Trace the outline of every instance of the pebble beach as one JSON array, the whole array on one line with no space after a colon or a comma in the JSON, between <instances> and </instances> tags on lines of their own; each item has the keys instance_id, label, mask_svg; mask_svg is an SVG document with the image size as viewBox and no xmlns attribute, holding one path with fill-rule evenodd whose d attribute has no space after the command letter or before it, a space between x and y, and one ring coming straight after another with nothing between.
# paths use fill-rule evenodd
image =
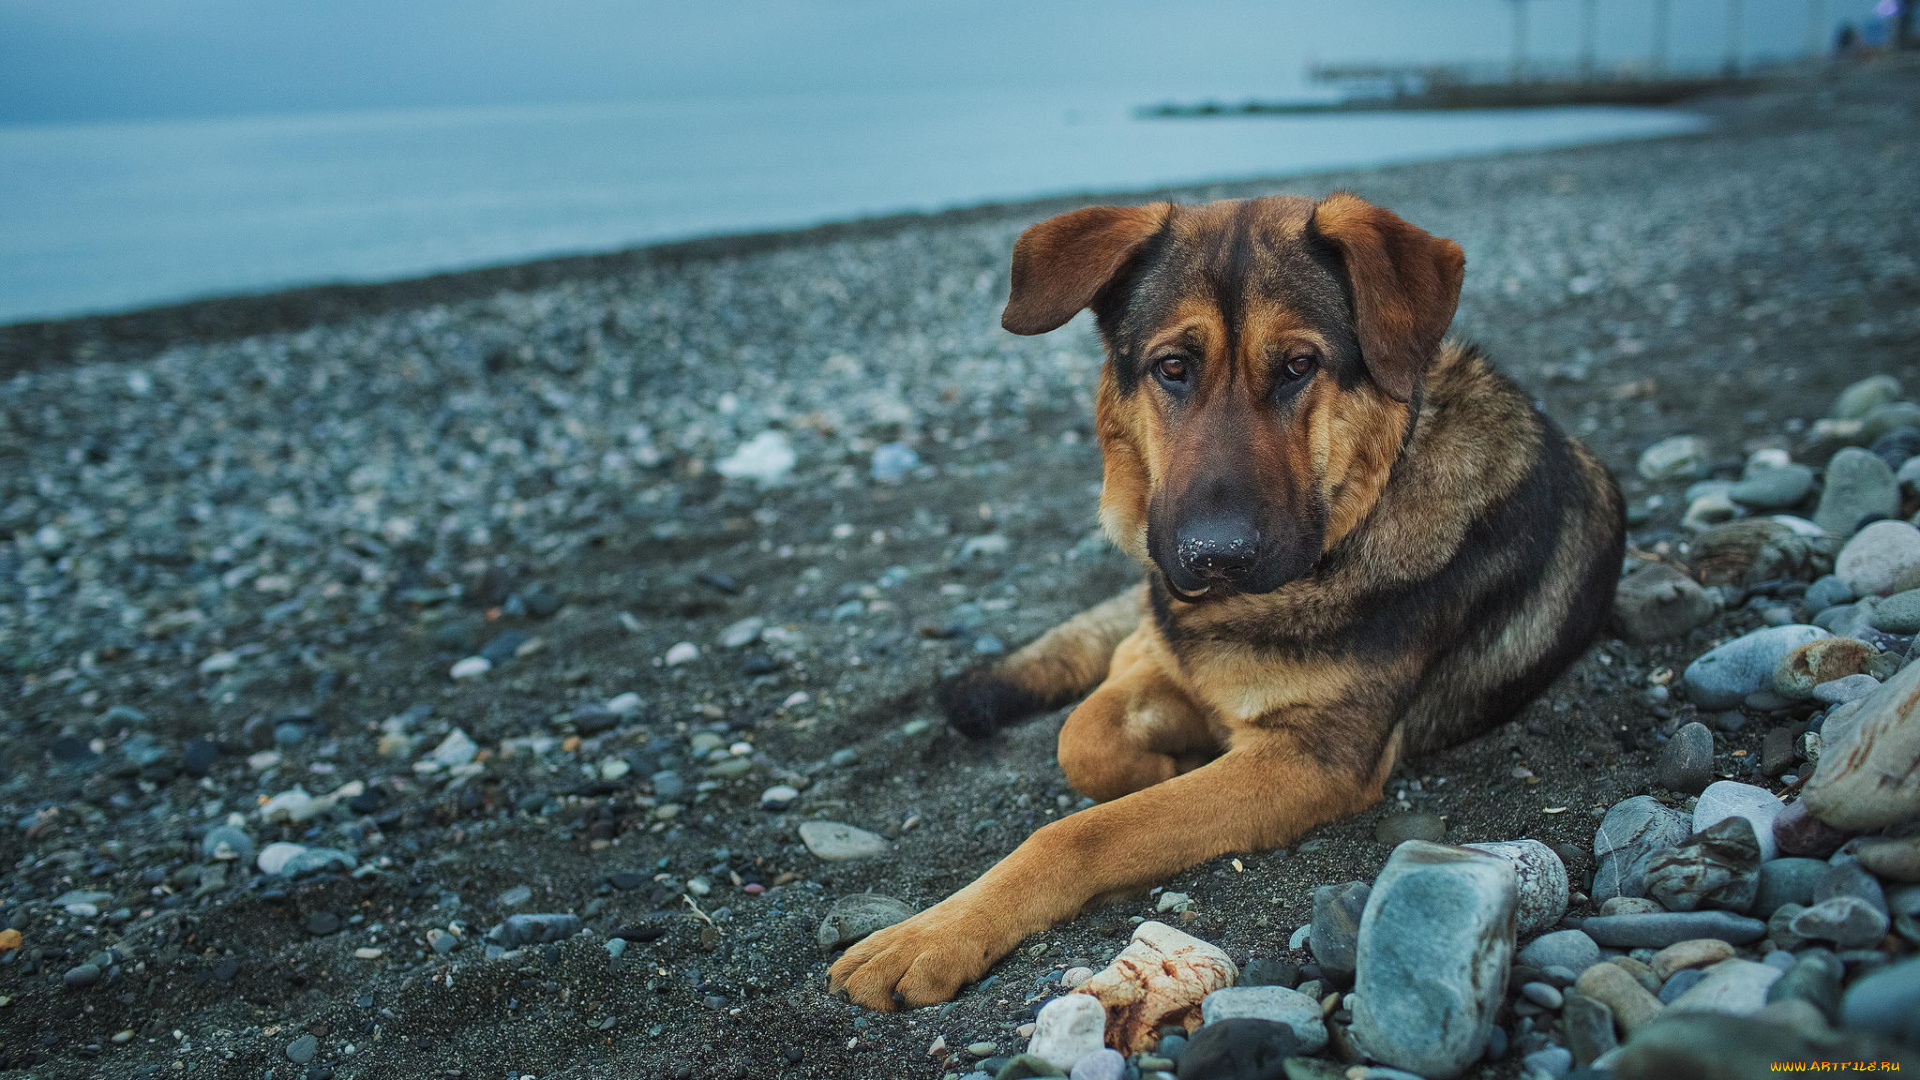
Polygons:
<instances>
[{"instance_id":1,"label":"pebble beach","mask_svg":"<svg viewBox=\"0 0 1920 1080\"><path fill-rule=\"evenodd\" d=\"M1767 1053L1920 1062L1920 791L1868 784L1838 762L1913 765L1920 551L1920 69L1883 64L1702 106L1716 126L1696 135L1099 198L1214 198L1352 190L1465 247L1469 270L1455 334L1475 340L1615 471L1630 504L1630 555L1614 629L1523 715L1468 745L1400 768L1382 805L1284 849L1217 859L1032 939L947 1006L880 1016L826 996L832 950L944 898L1044 824L1083 805L1052 760L1057 715L976 744L943 729L931 692L940 678L1003 652L1138 579L1095 529L1097 342L1084 320L1037 340L999 330L1009 252L1022 227L1093 197L689 245L359 289L322 290L0 330L0 1077L908 1078L1571 1077L1741 1076ZM1142 955L1174 956L1193 973L1172 1032L1103 1030L1078 988L1116 984ZM1436 888L1458 900L1461 922L1429 926L1420 899Z\"/></svg>"}]
</instances>

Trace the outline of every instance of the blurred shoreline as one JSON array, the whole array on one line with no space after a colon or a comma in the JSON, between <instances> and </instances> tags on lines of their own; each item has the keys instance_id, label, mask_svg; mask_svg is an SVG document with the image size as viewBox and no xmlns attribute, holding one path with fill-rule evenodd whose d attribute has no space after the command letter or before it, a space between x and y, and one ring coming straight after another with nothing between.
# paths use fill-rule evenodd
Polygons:
<instances>
[{"instance_id":1,"label":"blurred shoreline","mask_svg":"<svg viewBox=\"0 0 1920 1080\"><path fill-rule=\"evenodd\" d=\"M1143 201L1154 198L1199 199L1284 185L1289 190L1318 191L1364 186L1370 178L1413 173L1464 160L1637 152L1632 148L1676 140L1709 139L1742 131L1820 122L1823 94L1837 81L1883 78L1902 69L1897 62L1862 66L1786 82L1757 93L1698 99L1688 109L1713 121L1704 131L1632 137L1542 148L1473 153L1401 163L1179 186L1093 190L1074 194L988 202L935 211L879 214L791 228L746 231L638 245L610 252L556 256L372 282L320 284L271 291L238 293L112 312L0 324L0 377L59 364L116 359L145 354L179 343L220 341L322 325L371 314L624 274L640 267L743 258L766 252L996 220L1035 219L1095 201Z\"/></svg>"}]
</instances>

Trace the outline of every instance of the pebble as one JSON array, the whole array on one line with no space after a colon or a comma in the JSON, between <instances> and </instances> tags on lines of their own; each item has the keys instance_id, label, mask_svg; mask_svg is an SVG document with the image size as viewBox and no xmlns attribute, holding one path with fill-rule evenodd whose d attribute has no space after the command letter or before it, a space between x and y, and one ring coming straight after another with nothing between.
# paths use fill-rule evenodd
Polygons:
<instances>
[{"instance_id":1,"label":"pebble","mask_svg":"<svg viewBox=\"0 0 1920 1080\"><path fill-rule=\"evenodd\" d=\"M1800 939L1831 942L1842 949L1858 948L1863 949L1878 945L1886 935L1890 924L1889 914L1857 896L1843 895L1829 898L1795 912L1796 905L1788 905L1778 910L1793 913L1787 921L1787 928Z\"/></svg>"},{"instance_id":2,"label":"pebble","mask_svg":"<svg viewBox=\"0 0 1920 1080\"><path fill-rule=\"evenodd\" d=\"M842 823L830 821L809 821L801 824L798 830L800 838L809 851L817 857L830 861L847 861L873 857L885 854L891 849L890 842L875 833Z\"/></svg>"},{"instance_id":3,"label":"pebble","mask_svg":"<svg viewBox=\"0 0 1920 1080\"><path fill-rule=\"evenodd\" d=\"M1786 855L1807 856L1823 859L1830 855L1845 842L1847 835L1817 819L1802 799L1789 804L1774 821L1774 834L1780 851Z\"/></svg>"},{"instance_id":4,"label":"pebble","mask_svg":"<svg viewBox=\"0 0 1920 1080\"><path fill-rule=\"evenodd\" d=\"M1693 795L1700 794L1713 779L1714 742L1711 731L1702 723L1694 721L1681 726L1662 748L1655 770L1656 782L1670 790Z\"/></svg>"},{"instance_id":5,"label":"pebble","mask_svg":"<svg viewBox=\"0 0 1920 1080\"><path fill-rule=\"evenodd\" d=\"M1666 911L1658 902L1644 897L1613 897L1602 903L1599 914L1606 916L1658 913Z\"/></svg>"},{"instance_id":6,"label":"pebble","mask_svg":"<svg viewBox=\"0 0 1920 1080\"><path fill-rule=\"evenodd\" d=\"M1026 1053L1042 1059L1064 1074L1069 1073L1085 1058L1102 1050L1108 1013L1098 999L1084 993L1070 993L1046 1003L1039 1011Z\"/></svg>"},{"instance_id":7,"label":"pebble","mask_svg":"<svg viewBox=\"0 0 1920 1080\"><path fill-rule=\"evenodd\" d=\"M1881 599L1876 602L1870 615L1870 621L1874 628L1889 634L1908 635L1920 634L1920 588L1910 588Z\"/></svg>"},{"instance_id":8,"label":"pebble","mask_svg":"<svg viewBox=\"0 0 1920 1080\"><path fill-rule=\"evenodd\" d=\"M1677 435L1660 440L1645 448L1637 462L1637 470L1643 478L1652 481L1672 479L1692 479L1705 475L1709 464L1709 452L1704 440L1692 435Z\"/></svg>"},{"instance_id":9,"label":"pebble","mask_svg":"<svg viewBox=\"0 0 1920 1080\"><path fill-rule=\"evenodd\" d=\"M1457 1076L1481 1055L1504 997L1505 974L1513 956L1517 900L1516 873L1511 861L1469 849L1410 841L1396 848L1374 883L1363 913L1358 944L1352 1034L1367 1054L1391 1066L1441 1080Z\"/></svg>"},{"instance_id":10,"label":"pebble","mask_svg":"<svg viewBox=\"0 0 1920 1080\"><path fill-rule=\"evenodd\" d=\"M1790 464L1748 469L1741 480L1728 489L1727 494L1732 501L1752 508L1766 510L1785 510L1796 506L1810 494L1814 486L1815 477L1812 469L1804 465Z\"/></svg>"},{"instance_id":11,"label":"pebble","mask_svg":"<svg viewBox=\"0 0 1920 1080\"><path fill-rule=\"evenodd\" d=\"M1767 1004L1769 988L1783 975L1778 969L1769 965L1742 959L1727 958L1705 969L1703 979L1673 1001L1670 1008L1677 1011L1698 1011L1717 1012L1732 1015L1747 1015L1757 1012Z\"/></svg>"},{"instance_id":12,"label":"pebble","mask_svg":"<svg viewBox=\"0 0 1920 1080\"><path fill-rule=\"evenodd\" d=\"M1533 1003L1550 1010L1557 1010L1563 1005L1563 996L1559 990L1549 984L1537 982L1529 982L1520 987L1520 994Z\"/></svg>"},{"instance_id":13,"label":"pebble","mask_svg":"<svg viewBox=\"0 0 1920 1080\"><path fill-rule=\"evenodd\" d=\"M203 858L219 861L238 861L244 863L252 862L255 855L255 847L252 838L240 828L229 825L221 825L210 829L202 838L201 847Z\"/></svg>"},{"instance_id":14,"label":"pebble","mask_svg":"<svg viewBox=\"0 0 1920 1080\"><path fill-rule=\"evenodd\" d=\"M469 680L484 675L492 670L494 663L485 657L476 655L463 658L452 665L449 671L449 678L458 681Z\"/></svg>"},{"instance_id":15,"label":"pebble","mask_svg":"<svg viewBox=\"0 0 1920 1080\"><path fill-rule=\"evenodd\" d=\"M1690 911L1705 907L1745 912L1751 905L1757 891L1760 851L1753 825L1746 817L1733 816L1714 823L1679 846L1657 854L1647 864L1646 883L1649 896L1671 911Z\"/></svg>"},{"instance_id":16,"label":"pebble","mask_svg":"<svg viewBox=\"0 0 1920 1080\"><path fill-rule=\"evenodd\" d=\"M427 760L442 768L453 768L471 763L478 756L479 746L461 729L457 727L451 729L438 745L427 756Z\"/></svg>"},{"instance_id":17,"label":"pebble","mask_svg":"<svg viewBox=\"0 0 1920 1080\"><path fill-rule=\"evenodd\" d=\"M1693 832L1698 833L1729 817L1741 816L1752 825L1762 861L1776 857L1778 849L1773 833L1773 821L1785 807L1780 799L1765 789L1733 781L1719 781L1708 786L1696 802L1693 817Z\"/></svg>"},{"instance_id":18,"label":"pebble","mask_svg":"<svg viewBox=\"0 0 1920 1080\"><path fill-rule=\"evenodd\" d=\"M1856 597L1851 588L1836 575L1829 573L1818 578L1809 585L1802 598L1803 605L1808 611L1818 612L1854 601Z\"/></svg>"},{"instance_id":19,"label":"pebble","mask_svg":"<svg viewBox=\"0 0 1920 1080\"><path fill-rule=\"evenodd\" d=\"M1135 927L1131 940L1110 965L1083 984L1080 992L1097 996L1107 1013L1106 1042L1126 1053L1147 1052L1157 1046L1161 1026L1198 1023L1201 1004L1209 993L1234 983L1239 973L1225 953L1213 945L1157 921L1147 920Z\"/></svg>"},{"instance_id":20,"label":"pebble","mask_svg":"<svg viewBox=\"0 0 1920 1080\"><path fill-rule=\"evenodd\" d=\"M1608 1006L1579 992L1565 993L1561 1017L1562 1027L1576 1068L1585 1068L1618 1045L1613 1014Z\"/></svg>"},{"instance_id":21,"label":"pebble","mask_svg":"<svg viewBox=\"0 0 1920 1080\"><path fill-rule=\"evenodd\" d=\"M1271 1021L1287 1027L1297 1039L1300 1047L1295 1053L1315 1054L1325 1047L1328 1037L1320 1002L1291 989L1277 986L1235 986L1214 991L1202 1002L1202 1023L1209 1024L1235 1018L1251 1018Z\"/></svg>"},{"instance_id":22,"label":"pebble","mask_svg":"<svg viewBox=\"0 0 1920 1080\"><path fill-rule=\"evenodd\" d=\"M714 470L727 479L750 480L763 488L781 484L790 477L799 459L788 436L780 430L769 429L760 432L714 464Z\"/></svg>"},{"instance_id":23,"label":"pebble","mask_svg":"<svg viewBox=\"0 0 1920 1080\"><path fill-rule=\"evenodd\" d=\"M1641 795L1626 799L1609 809L1595 835L1593 851L1597 861L1592 890L1593 899L1604 902L1619 897L1644 897L1646 863L1656 853L1680 843L1695 830L1688 816L1665 806L1649 796Z\"/></svg>"},{"instance_id":24,"label":"pebble","mask_svg":"<svg viewBox=\"0 0 1920 1080\"><path fill-rule=\"evenodd\" d=\"M1914 589L1913 577L1920 572L1920 528L1903 521L1876 521L1863 529L1843 546L1835 562L1835 574L1859 597L1883 596L1901 589Z\"/></svg>"},{"instance_id":25,"label":"pebble","mask_svg":"<svg viewBox=\"0 0 1920 1080\"><path fill-rule=\"evenodd\" d=\"M1833 636L1810 642L1792 651L1782 658L1773 675L1773 688L1776 693L1791 700L1804 700L1812 697L1818 685L1865 671L1878 651L1874 646L1851 637Z\"/></svg>"},{"instance_id":26,"label":"pebble","mask_svg":"<svg viewBox=\"0 0 1920 1080\"><path fill-rule=\"evenodd\" d=\"M1180 1076L1208 1080L1268 1080L1288 1075L1286 1060L1301 1053L1296 1037L1286 1026L1269 1021L1251 1018L1236 1018L1201 1027L1193 1036L1180 1064Z\"/></svg>"},{"instance_id":27,"label":"pebble","mask_svg":"<svg viewBox=\"0 0 1920 1080\"><path fill-rule=\"evenodd\" d=\"M1325 975L1344 985L1351 982L1355 971L1361 921L1372 888L1365 882L1354 881L1339 885L1316 886L1313 899L1313 917L1308 929L1308 940L1315 958Z\"/></svg>"},{"instance_id":28,"label":"pebble","mask_svg":"<svg viewBox=\"0 0 1920 1080\"><path fill-rule=\"evenodd\" d=\"M561 941L579 932L582 922L579 916L561 913L530 913L509 916L491 937L497 938L497 943L509 949L531 944L540 944Z\"/></svg>"},{"instance_id":29,"label":"pebble","mask_svg":"<svg viewBox=\"0 0 1920 1080\"><path fill-rule=\"evenodd\" d=\"M1719 602L1689 576L1667 563L1650 563L1623 577L1617 586L1614 607L1614 616L1624 636L1637 642L1655 642L1679 637L1704 624L1720 611Z\"/></svg>"},{"instance_id":30,"label":"pebble","mask_svg":"<svg viewBox=\"0 0 1920 1080\"><path fill-rule=\"evenodd\" d=\"M1836 419L1847 420L1862 419L1875 408L1901 399L1902 389L1900 381L1891 375L1877 374L1857 381L1844 388L1836 398L1829 415Z\"/></svg>"},{"instance_id":31,"label":"pebble","mask_svg":"<svg viewBox=\"0 0 1920 1080\"><path fill-rule=\"evenodd\" d=\"M1415 811L1388 815L1377 824L1374 831L1376 841L1391 847L1408 840L1439 841L1446 834L1446 823L1440 815L1423 811Z\"/></svg>"},{"instance_id":32,"label":"pebble","mask_svg":"<svg viewBox=\"0 0 1920 1080\"><path fill-rule=\"evenodd\" d=\"M1873 694L1845 707L1856 711L1849 731L1832 738L1823 727L1820 762L1803 788L1802 801L1822 821L1841 830L1860 831L1882 828L1920 817L1920 662L1908 665Z\"/></svg>"},{"instance_id":33,"label":"pebble","mask_svg":"<svg viewBox=\"0 0 1920 1080\"><path fill-rule=\"evenodd\" d=\"M1566 913L1570 897L1570 883L1566 866L1552 848L1537 840L1524 839L1514 841L1468 844L1464 847L1503 858L1514 866L1516 874L1518 924L1516 930L1517 937L1528 938L1557 925Z\"/></svg>"},{"instance_id":34,"label":"pebble","mask_svg":"<svg viewBox=\"0 0 1920 1080\"><path fill-rule=\"evenodd\" d=\"M318 1050L318 1040L313 1034L303 1034L286 1045L285 1050L286 1057L295 1064L305 1065L313 1060Z\"/></svg>"},{"instance_id":35,"label":"pebble","mask_svg":"<svg viewBox=\"0 0 1920 1080\"><path fill-rule=\"evenodd\" d=\"M1550 932L1537 938L1520 951L1518 958L1521 963L1538 970L1558 966L1576 973L1601 960L1600 946L1580 930L1575 929Z\"/></svg>"},{"instance_id":36,"label":"pebble","mask_svg":"<svg viewBox=\"0 0 1920 1080\"><path fill-rule=\"evenodd\" d=\"M1774 911L1787 904L1810 905L1814 902L1815 889L1828 872L1828 864L1818 859L1787 857L1765 862L1759 867L1758 884L1754 901L1748 910L1761 919L1770 918Z\"/></svg>"},{"instance_id":37,"label":"pebble","mask_svg":"<svg viewBox=\"0 0 1920 1080\"><path fill-rule=\"evenodd\" d=\"M1573 1055L1567 1048L1560 1046L1549 1046L1525 1055L1522 1060L1523 1074L1529 1080L1541 1074L1551 1080L1564 1080L1573 1068Z\"/></svg>"},{"instance_id":38,"label":"pebble","mask_svg":"<svg viewBox=\"0 0 1920 1080\"><path fill-rule=\"evenodd\" d=\"M1812 520L1831 536L1850 537L1868 518L1896 516L1899 508L1898 484L1893 470L1878 455L1856 447L1846 447L1837 452L1827 465L1824 487ZM1863 590L1855 585L1856 594L1865 595L1878 590Z\"/></svg>"},{"instance_id":39,"label":"pebble","mask_svg":"<svg viewBox=\"0 0 1920 1080\"><path fill-rule=\"evenodd\" d=\"M1842 1018L1847 1027L1867 1030L1911 1044L1920 1044L1920 957L1911 957L1860 978L1846 991L1841 1008Z\"/></svg>"},{"instance_id":40,"label":"pebble","mask_svg":"<svg viewBox=\"0 0 1920 1080\"><path fill-rule=\"evenodd\" d=\"M879 930L910 918L915 912L910 905L891 897L874 893L856 893L836 900L817 929L816 940L823 950L831 951L846 947Z\"/></svg>"},{"instance_id":41,"label":"pebble","mask_svg":"<svg viewBox=\"0 0 1920 1080\"><path fill-rule=\"evenodd\" d=\"M1896 472L1896 476L1904 496L1909 497L1920 495L1920 455L1906 461Z\"/></svg>"},{"instance_id":42,"label":"pebble","mask_svg":"<svg viewBox=\"0 0 1920 1080\"><path fill-rule=\"evenodd\" d=\"M800 792L792 786L782 784L770 787L761 793L760 802L762 809L775 812L786 811L800 798Z\"/></svg>"},{"instance_id":43,"label":"pebble","mask_svg":"<svg viewBox=\"0 0 1920 1080\"><path fill-rule=\"evenodd\" d=\"M1758 920L1721 911L1695 911L1588 917L1580 928L1600 945L1615 948L1661 948L1694 938L1715 938L1737 945L1755 941L1767 934L1767 924Z\"/></svg>"},{"instance_id":44,"label":"pebble","mask_svg":"<svg viewBox=\"0 0 1920 1080\"><path fill-rule=\"evenodd\" d=\"M1664 982L1681 970L1706 967L1734 957L1734 948L1722 940L1706 938L1678 942L1659 951L1649 963L1654 975Z\"/></svg>"},{"instance_id":45,"label":"pebble","mask_svg":"<svg viewBox=\"0 0 1920 1080\"><path fill-rule=\"evenodd\" d=\"M1080 1059L1070 1073L1071 1080L1124 1080L1127 1066L1126 1058L1117 1051L1103 1047Z\"/></svg>"},{"instance_id":46,"label":"pebble","mask_svg":"<svg viewBox=\"0 0 1920 1080\"><path fill-rule=\"evenodd\" d=\"M1630 1036L1636 1029L1659 1013L1662 1007L1658 999L1621 965L1601 962L1588 968L1576 979L1575 989L1581 994L1607 1006L1621 1032Z\"/></svg>"},{"instance_id":47,"label":"pebble","mask_svg":"<svg viewBox=\"0 0 1920 1080\"><path fill-rule=\"evenodd\" d=\"M1880 837L1858 840L1853 850L1861 865L1879 877L1901 882L1920 882L1920 835L1902 838Z\"/></svg>"},{"instance_id":48,"label":"pebble","mask_svg":"<svg viewBox=\"0 0 1920 1080\"><path fill-rule=\"evenodd\" d=\"M876 447L870 459L870 474L875 481L887 484L897 484L903 482L920 463L919 455L910 447L900 442L889 442Z\"/></svg>"},{"instance_id":49,"label":"pebble","mask_svg":"<svg viewBox=\"0 0 1920 1080\"><path fill-rule=\"evenodd\" d=\"M752 644L759 640L767 625L766 619L758 616L750 616L732 623L721 632L718 641L722 647L732 649L742 648Z\"/></svg>"},{"instance_id":50,"label":"pebble","mask_svg":"<svg viewBox=\"0 0 1920 1080\"><path fill-rule=\"evenodd\" d=\"M1908 401L1894 401L1876 407L1862 418L1861 436L1876 444L1888 436L1910 429L1920 428L1920 404Z\"/></svg>"},{"instance_id":51,"label":"pebble","mask_svg":"<svg viewBox=\"0 0 1920 1080\"><path fill-rule=\"evenodd\" d=\"M1776 1062L1823 1060L1839 1056L1840 1047L1823 1048L1791 1028L1756 1017L1733 1016L1709 1012L1671 1011L1647 1025L1614 1057L1610 1074L1616 1080L1745 1080L1774 1075L1772 1067Z\"/></svg>"},{"instance_id":52,"label":"pebble","mask_svg":"<svg viewBox=\"0 0 1920 1080\"><path fill-rule=\"evenodd\" d=\"M1781 976L1767 991L1768 1002L1791 998L1807 1001L1812 1004L1832 1023L1840 1020L1842 985L1845 969L1843 963L1827 950L1815 948L1806 950L1797 956ZM1778 951L1768 957L1782 955Z\"/></svg>"},{"instance_id":53,"label":"pebble","mask_svg":"<svg viewBox=\"0 0 1920 1080\"><path fill-rule=\"evenodd\" d=\"M1657 996L1663 1004L1670 1004L1696 985L1704 978L1704 971L1697 969L1686 969L1677 972L1664 983Z\"/></svg>"},{"instance_id":54,"label":"pebble","mask_svg":"<svg viewBox=\"0 0 1920 1080\"><path fill-rule=\"evenodd\" d=\"M62 981L64 986L70 989L76 989L89 986L99 981L103 974L103 966L92 962L85 962L70 968L63 973Z\"/></svg>"},{"instance_id":55,"label":"pebble","mask_svg":"<svg viewBox=\"0 0 1920 1080\"><path fill-rule=\"evenodd\" d=\"M1794 649L1811 641L1829 636L1828 632L1816 626L1791 624L1758 630L1723 644L1693 661L1685 670L1683 680L1690 699L1699 707L1711 709L1729 708L1742 703L1750 693L1771 688L1774 672L1782 658Z\"/></svg>"},{"instance_id":56,"label":"pebble","mask_svg":"<svg viewBox=\"0 0 1920 1080\"><path fill-rule=\"evenodd\" d=\"M1818 684L1814 687L1812 696L1816 700L1829 705L1843 704L1869 695L1883 684L1879 680L1868 674L1861 672Z\"/></svg>"}]
</instances>

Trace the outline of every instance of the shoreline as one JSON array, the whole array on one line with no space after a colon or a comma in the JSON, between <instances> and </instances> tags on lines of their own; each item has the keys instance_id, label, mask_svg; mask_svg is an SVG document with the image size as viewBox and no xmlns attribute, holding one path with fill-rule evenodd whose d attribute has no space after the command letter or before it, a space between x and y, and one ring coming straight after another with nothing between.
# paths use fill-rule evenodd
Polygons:
<instances>
[{"instance_id":1,"label":"shoreline","mask_svg":"<svg viewBox=\"0 0 1920 1080\"><path fill-rule=\"evenodd\" d=\"M381 313L625 274L640 268L735 259L794 248L885 237L914 229L941 229L1014 218L1038 219L1093 202L1218 197L1214 192L1246 193L1281 185L1328 191L1376 178L1459 163L1583 153L1623 144L1706 138L1727 132L1746 104L1760 95L1744 93L1693 100L1680 110L1704 116L1710 122L1702 131L1609 138L1567 145L1465 153L1390 164L1206 180L1163 187L1102 189L974 203L937 210L884 213L797 226L643 243L607 251L563 254L378 281L343 281L204 297L120 310L0 323L0 378L67 363L125 359L184 343L214 343L269 333L288 332Z\"/></svg>"}]
</instances>

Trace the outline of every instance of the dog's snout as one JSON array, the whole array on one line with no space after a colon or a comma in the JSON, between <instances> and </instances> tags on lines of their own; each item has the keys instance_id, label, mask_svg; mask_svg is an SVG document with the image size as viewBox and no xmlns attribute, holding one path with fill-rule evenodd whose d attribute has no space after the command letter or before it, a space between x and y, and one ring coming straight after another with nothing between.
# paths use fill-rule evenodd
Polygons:
<instances>
[{"instance_id":1,"label":"dog's snout","mask_svg":"<svg viewBox=\"0 0 1920 1080\"><path fill-rule=\"evenodd\" d=\"M1252 566L1257 558L1260 536L1250 520L1238 517L1213 517L1190 522L1180 527L1176 539L1176 553L1182 568L1194 574L1208 576L1241 572Z\"/></svg>"}]
</instances>

